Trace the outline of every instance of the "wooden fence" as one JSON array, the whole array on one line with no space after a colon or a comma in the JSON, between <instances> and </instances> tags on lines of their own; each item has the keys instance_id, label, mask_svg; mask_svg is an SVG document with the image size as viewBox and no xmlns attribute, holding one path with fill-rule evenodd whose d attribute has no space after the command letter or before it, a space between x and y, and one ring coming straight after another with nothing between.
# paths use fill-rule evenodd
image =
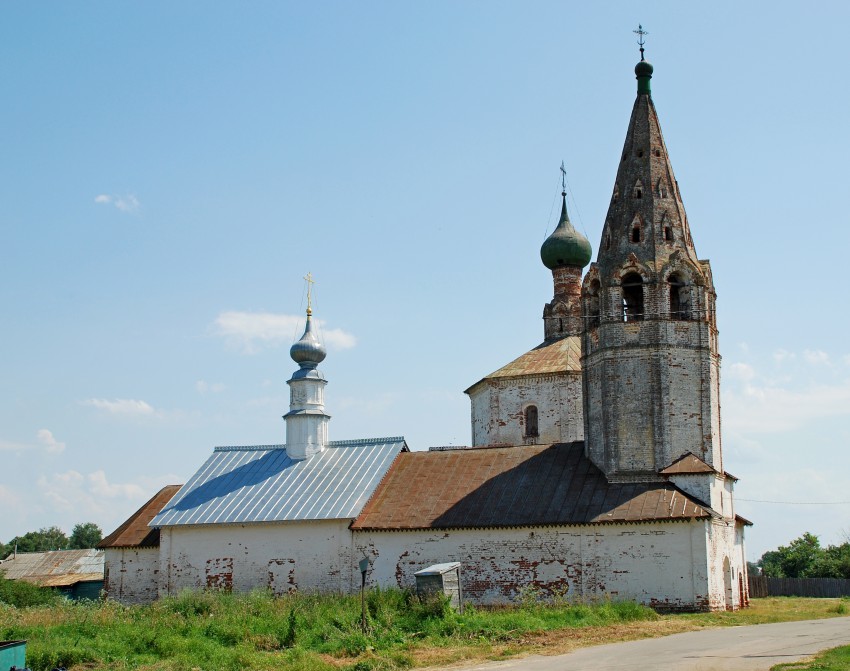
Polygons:
<instances>
[{"instance_id":1,"label":"wooden fence","mask_svg":"<svg viewBox=\"0 0 850 671\"><path fill-rule=\"evenodd\" d=\"M816 578L774 578L750 575L748 579L749 587L749 596L753 598L773 596L833 597L850 596L850 579Z\"/></svg>"}]
</instances>

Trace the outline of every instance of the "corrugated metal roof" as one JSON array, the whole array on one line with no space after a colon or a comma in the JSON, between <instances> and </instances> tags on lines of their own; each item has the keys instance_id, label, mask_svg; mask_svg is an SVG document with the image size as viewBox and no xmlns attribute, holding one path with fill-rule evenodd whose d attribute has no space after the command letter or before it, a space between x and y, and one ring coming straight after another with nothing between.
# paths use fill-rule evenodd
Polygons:
<instances>
[{"instance_id":1,"label":"corrugated metal roof","mask_svg":"<svg viewBox=\"0 0 850 671\"><path fill-rule=\"evenodd\" d=\"M569 336L550 342L544 342L496 371L484 377L481 381L492 379L570 372L581 373L581 344L579 336ZM478 383L466 390L466 394Z\"/></svg>"},{"instance_id":2,"label":"corrugated metal roof","mask_svg":"<svg viewBox=\"0 0 850 671\"><path fill-rule=\"evenodd\" d=\"M385 438L330 442L324 451L306 460L293 460L288 457L284 446L220 447L159 514L149 524L157 527L177 525L227 523L239 523L355 518L398 454L407 448L403 437Z\"/></svg>"},{"instance_id":3,"label":"corrugated metal roof","mask_svg":"<svg viewBox=\"0 0 850 671\"><path fill-rule=\"evenodd\" d=\"M714 514L669 483L611 483L583 453L583 442L545 446L527 446L434 452L413 452L400 455L353 525L353 529L397 530L410 529L530 526L562 524L589 524L659 520L682 520L707 517Z\"/></svg>"},{"instance_id":4,"label":"corrugated metal roof","mask_svg":"<svg viewBox=\"0 0 850 671\"><path fill-rule=\"evenodd\" d=\"M160 534L157 528L152 529L148 526L154 516L160 512L179 490L182 485L169 485L164 487L112 533L107 536L98 544L98 548L141 547L158 547Z\"/></svg>"},{"instance_id":5,"label":"corrugated metal roof","mask_svg":"<svg viewBox=\"0 0 850 671\"><path fill-rule=\"evenodd\" d=\"M676 460L668 467L660 471L660 475L674 475L709 474L718 473L714 468L692 453L690 451Z\"/></svg>"},{"instance_id":6,"label":"corrugated metal roof","mask_svg":"<svg viewBox=\"0 0 850 671\"><path fill-rule=\"evenodd\" d=\"M16 557L0 562L0 571L6 579L21 580L49 586L65 586L88 580L102 580L104 576L104 551L95 549L53 551L38 553L18 553Z\"/></svg>"}]
</instances>

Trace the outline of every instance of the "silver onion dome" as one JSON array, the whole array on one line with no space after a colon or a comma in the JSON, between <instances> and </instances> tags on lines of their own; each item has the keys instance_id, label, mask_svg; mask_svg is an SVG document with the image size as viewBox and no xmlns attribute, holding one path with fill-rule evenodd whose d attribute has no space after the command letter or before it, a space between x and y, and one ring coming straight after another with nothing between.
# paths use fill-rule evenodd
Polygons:
<instances>
[{"instance_id":1,"label":"silver onion dome","mask_svg":"<svg viewBox=\"0 0 850 671\"><path fill-rule=\"evenodd\" d=\"M308 307L305 331L301 338L290 347L290 357L303 369L314 369L325 359L327 353L325 348L314 334L312 328L311 311Z\"/></svg>"}]
</instances>

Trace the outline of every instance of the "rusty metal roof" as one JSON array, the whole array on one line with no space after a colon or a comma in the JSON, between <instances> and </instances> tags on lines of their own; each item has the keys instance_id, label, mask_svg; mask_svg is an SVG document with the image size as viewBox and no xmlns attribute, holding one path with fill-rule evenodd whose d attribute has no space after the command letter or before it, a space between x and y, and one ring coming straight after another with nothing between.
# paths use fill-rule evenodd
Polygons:
<instances>
[{"instance_id":1,"label":"rusty metal roof","mask_svg":"<svg viewBox=\"0 0 850 671\"><path fill-rule=\"evenodd\" d=\"M150 529L149 524L153 517L160 512L179 490L182 485L169 485L164 487L113 532L106 537L98 544L97 548L142 547L159 547L159 528Z\"/></svg>"},{"instance_id":2,"label":"rusty metal roof","mask_svg":"<svg viewBox=\"0 0 850 671\"><path fill-rule=\"evenodd\" d=\"M580 373L581 342L579 336L569 336L550 342L544 342L496 371L484 377L481 381L499 378L506 378L569 372ZM475 385L472 385L465 393L469 392Z\"/></svg>"},{"instance_id":3,"label":"rusty metal roof","mask_svg":"<svg viewBox=\"0 0 850 671\"><path fill-rule=\"evenodd\" d=\"M102 580L104 576L104 551L95 549L54 551L35 553L19 553L14 557L0 562L0 572L8 579L25 581L55 587L72 585L83 581Z\"/></svg>"},{"instance_id":4,"label":"rusty metal roof","mask_svg":"<svg viewBox=\"0 0 850 671\"><path fill-rule=\"evenodd\" d=\"M679 475L702 474L718 474L718 471L701 459L692 453L690 451L676 460L669 466L659 472L662 475Z\"/></svg>"},{"instance_id":5,"label":"rusty metal roof","mask_svg":"<svg viewBox=\"0 0 850 671\"><path fill-rule=\"evenodd\" d=\"M415 452L400 454L351 528L365 530L388 530L590 524L696 519L712 516L713 512L694 501L670 483L611 483L583 453L583 442L545 446L525 446L437 452Z\"/></svg>"},{"instance_id":6,"label":"rusty metal roof","mask_svg":"<svg viewBox=\"0 0 850 671\"><path fill-rule=\"evenodd\" d=\"M397 455L408 449L403 437L394 437L330 442L325 450L305 460L291 460L283 446L219 447L191 479L180 490L162 511L151 520L150 525L159 527L176 525L286 521L355 518Z\"/></svg>"}]
</instances>

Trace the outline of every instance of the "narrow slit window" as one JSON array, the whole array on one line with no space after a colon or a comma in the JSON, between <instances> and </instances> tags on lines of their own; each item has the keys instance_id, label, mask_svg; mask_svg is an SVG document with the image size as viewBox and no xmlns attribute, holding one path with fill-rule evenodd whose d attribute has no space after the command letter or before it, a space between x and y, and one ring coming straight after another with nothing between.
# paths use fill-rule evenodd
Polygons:
<instances>
[{"instance_id":1,"label":"narrow slit window","mask_svg":"<svg viewBox=\"0 0 850 671\"><path fill-rule=\"evenodd\" d=\"M688 320L690 316L690 308L688 298L688 287L679 275L675 273L668 278L669 298L669 310L670 318L674 320Z\"/></svg>"},{"instance_id":2,"label":"narrow slit window","mask_svg":"<svg viewBox=\"0 0 850 671\"><path fill-rule=\"evenodd\" d=\"M637 243L641 241L640 227L638 226L634 226L632 230L632 234L631 238L632 242L633 242Z\"/></svg>"},{"instance_id":3,"label":"narrow slit window","mask_svg":"<svg viewBox=\"0 0 850 671\"><path fill-rule=\"evenodd\" d=\"M538 408L534 405L530 405L525 410L525 437L535 437L539 436L538 423Z\"/></svg>"},{"instance_id":4,"label":"narrow slit window","mask_svg":"<svg viewBox=\"0 0 850 671\"><path fill-rule=\"evenodd\" d=\"M601 318L600 301L600 284L598 280L593 280L589 285L588 304L587 308L590 327L597 327L600 323Z\"/></svg>"},{"instance_id":5,"label":"narrow slit window","mask_svg":"<svg viewBox=\"0 0 850 671\"><path fill-rule=\"evenodd\" d=\"M641 276L636 273L630 273L622 280L623 320L629 322L644 320L644 299L643 282Z\"/></svg>"},{"instance_id":6,"label":"narrow slit window","mask_svg":"<svg viewBox=\"0 0 850 671\"><path fill-rule=\"evenodd\" d=\"M664 231L664 235L665 241L669 242L673 241L673 237L672 230L670 226L665 226Z\"/></svg>"}]
</instances>

